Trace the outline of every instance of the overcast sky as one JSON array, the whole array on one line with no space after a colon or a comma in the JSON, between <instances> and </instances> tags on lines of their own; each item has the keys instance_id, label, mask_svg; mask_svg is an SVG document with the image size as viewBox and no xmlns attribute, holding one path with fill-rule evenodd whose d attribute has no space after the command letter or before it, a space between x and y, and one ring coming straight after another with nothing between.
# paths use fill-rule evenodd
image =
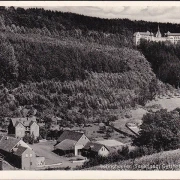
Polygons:
<instances>
[{"instance_id":1,"label":"overcast sky","mask_svg":"<svg viewBox=\"0 0 180 180\"><path fill-rule=\"evenodd\" d=\"M31 5L37 7L42 7L46 9L58 10L59 11L70 12L91 16L105 18L128 18L134 20L142 20L160 22L165 22L180 23L180 2L175 1L159 2L146 1L142 2L132 2L122 2L118 1L114 2L110 2L106 1L102 2L95 2L91 1L87 2L72 2L68 1L61 3L63 2L57 2L56 0L56 4L52 1L43 1L36 3L37 2L32 2L18 1L14 2L12 1L6 2L1 1L0 6L3 2L3 4L21 6L27 6ZM65 6L61 6L64 5L65 3Z\"/></svg>"},{"instance_id":2,"label":"overcast sky","mask_svg":"<svg viewBox=\"0 0 180 180\"><path fill-rule=\"evenodd\" d=\"M137 7L131 6L106 7L102 6L95 6L97 7L91 6L85 6L81 7L73 6L65 6L63 7L43 7L46 9L51 9L66 12L71 12L85 15L98 17L105 18L127 18L135 20L143 20L161 22L169 22L180 23L180 7L172 6L169 7L147 6L142 7L142 6Z\"/></svg>"}]
</instances>

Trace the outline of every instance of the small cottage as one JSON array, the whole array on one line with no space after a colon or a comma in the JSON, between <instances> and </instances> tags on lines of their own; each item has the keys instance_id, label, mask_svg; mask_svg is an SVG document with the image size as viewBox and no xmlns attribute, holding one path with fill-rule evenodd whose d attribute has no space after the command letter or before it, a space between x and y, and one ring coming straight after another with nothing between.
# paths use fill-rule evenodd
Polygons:
<instances>
[{"instance_id":1,"label":"small cottage","mask_svg":"<svg viewBox=\"0 0 180 180\"><path fill-rule=\"evenodd\" d=\"M91 157L100 156L106 157L108 156L110 152L108 148L105 146L101 144L93 142L88 142L83 149L83 155L87 157Z\"/></svg>"},{"instance_id":2,"label":"small cottage","mask_svg":"<svg viewBox=\"0 0 180 180\"><path fill-rule=\"evenodd\" d=\"M58 139L56 144L54 146L54 150L57 154L62 155L69 154L67 153L72 153L76 156L81 154L82 150L87 143L91 141L87 138L87 137L83 132L79 132L67 130L65 130Z\"/></svg>"}]
</instances>

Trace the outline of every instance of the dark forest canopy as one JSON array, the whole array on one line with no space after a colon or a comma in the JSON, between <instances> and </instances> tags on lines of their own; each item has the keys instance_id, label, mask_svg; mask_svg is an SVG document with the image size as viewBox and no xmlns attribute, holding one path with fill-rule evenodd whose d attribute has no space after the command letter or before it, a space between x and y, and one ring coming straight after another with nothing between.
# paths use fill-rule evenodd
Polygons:
<instances>
[{"instance_id":1,"label":"dark forest canopy","mask_svg":"<svg viewBox=\"0 0 180 180\"><path fill-rule=\"evenodd\" d=\"M13 24L17 26L21 26L29 28L41 28L45 27L51 31L55 30L59 31L65 28L66 30L75 29L80 29L85 32L89 30L99 31L111 33L117 33L124 34L128 31L133 33L137 31L151 31L155 33L157 30L158 23L163 34L168 31L173 32L180 32L180 24L154 22L140 21L134 21L127 19L105 19L85 16L67 12L62 12L49 10L45 10L42 8L31 8L25 9L21 7L13 8L15 7L10 7L6 8L1 6L0 11L1 15L3 15L6 20L6 25L10 26Z\"/></svg>"},{"instance_id":2,"label":"dark forest canopy","mask_svg":"<svg viewBox=\"0 0 180 180\"><path fill-rule=\"evenodd\" d=\"M138 47L138 48L144 55L149 62L150 62L154 72L160 80L166 83L168 83L177 87L179 87L180 83L180 44L178 43L175 45L169 42L149 42L144 40L143 39Z\"/></svg>"}]
</instances>

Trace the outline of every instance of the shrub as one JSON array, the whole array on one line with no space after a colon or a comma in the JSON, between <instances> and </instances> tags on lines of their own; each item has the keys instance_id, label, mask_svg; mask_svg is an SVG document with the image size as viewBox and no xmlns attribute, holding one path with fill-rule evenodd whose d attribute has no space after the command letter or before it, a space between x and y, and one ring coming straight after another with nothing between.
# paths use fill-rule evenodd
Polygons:
<instances>
[{"instance_id":1,"label":"shrub","mask_svg":"<svg viewBox=\"0 0 180 180\"><path fill-rule=\"evenodd\" d=\"M135 138L134 137L133 143L139 147L144 146L142 147L146 146L148 148L154 149L158 151L176 149L179 147L180 137L180 122L179 120L180 116L178 112L177 111L173 111L169 112L164 109L160 109L162 110L157 111L154 113L147 113L147 114L143 116L143 122L140 127L141 131L140 129L139 136Z\"/></svg>"}]
</instances>

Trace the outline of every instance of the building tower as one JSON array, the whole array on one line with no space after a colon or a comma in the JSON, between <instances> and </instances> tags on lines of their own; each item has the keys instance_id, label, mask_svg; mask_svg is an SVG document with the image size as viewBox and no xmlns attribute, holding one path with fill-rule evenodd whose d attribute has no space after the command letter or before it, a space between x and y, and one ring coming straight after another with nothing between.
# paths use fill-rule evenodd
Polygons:
<instances>
[{"instance_id":1,"label":"building tower","mask_svg":"<svg viewBox=\"0 0 180 180\"><path fill-rule=\"evenodd\" d=\"M158 38L161 38L162 37L159 26L158 24L158 30L156 34L157 39Z\"/></svg>"}]
</instances>

